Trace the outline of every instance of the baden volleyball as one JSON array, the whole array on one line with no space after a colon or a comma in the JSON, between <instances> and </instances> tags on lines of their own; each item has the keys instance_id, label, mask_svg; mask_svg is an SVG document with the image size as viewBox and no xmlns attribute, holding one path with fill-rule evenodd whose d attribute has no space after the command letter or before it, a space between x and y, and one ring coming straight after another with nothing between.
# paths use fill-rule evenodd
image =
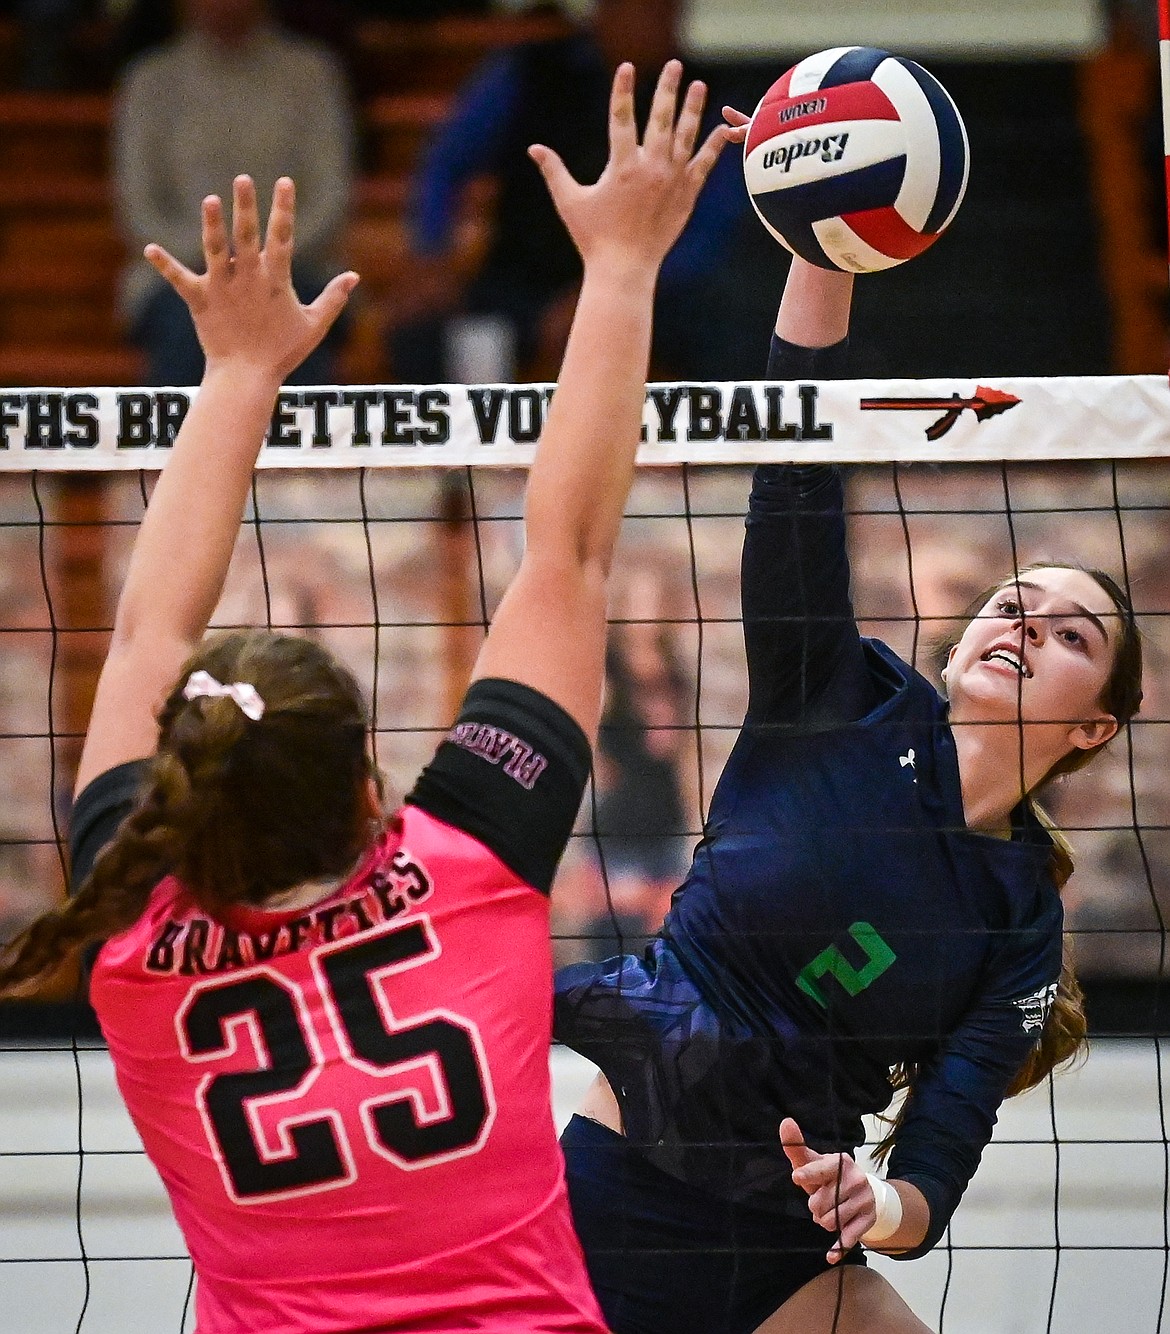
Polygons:
<instances>
[{"instance_id":1,"label":"baden volleyball","mask_svg":"<svg viewBox=\"0 0 1170 1334\"><path fill-rule=\"evenodd\" d=\"M767 230L790 251L821 267L862 274L893 267L924 251L946 229L959 208L968 180L969 150L965 128L956 106L939 81L914 61L869 47L838 47L804 58L771 86L755 110L744 145L744 176L752 204Z\"/></svg>"}]
</instances>

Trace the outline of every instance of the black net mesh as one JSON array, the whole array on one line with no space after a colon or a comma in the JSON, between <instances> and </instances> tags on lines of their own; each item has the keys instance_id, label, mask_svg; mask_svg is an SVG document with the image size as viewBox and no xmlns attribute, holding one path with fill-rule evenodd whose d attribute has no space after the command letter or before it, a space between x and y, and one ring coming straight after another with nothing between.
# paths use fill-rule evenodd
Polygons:
<instances>
[{"instance_id":1,"label":"black net mesh","mask_svg":"<svg viewBox=\"0 0 1170 1334\"><path fill-rule=\"evenodd\" d=\"M855 605L862 627L937 680L935 645L955 626L958 611L998 577L1032 561L1071 560L1112 571L1130 594L1148 643L1143 711L1100 761L1047 793L1047 808L1078 850L1078 870L1065 896L1098 1048L1084 1069L1011 1106L942 1247L895 1277L927 1323L958 1334L979 1329L1085 1331L1111 1328L1100 1294L1125 1292L1132 1329L1162 1330L1168 1307L1170 1136L1163 1071L1170 871L1167 668L1170 657L1170 512L1163 468L1153 462L857 466L847 474ZM637 949L657 931L703 827L703 812L741 724L746 694L737 567L750 473L746 467L685 465L640 472L614 568L606 709L593 783L554 891L555 957L561 964ZM371 692L375 754L395 795L405 792L453 717L478 643L521 553L522 473L468 468L441 471L357 469L260 473L215 625L275 626L317 637L348 663ZM119 1109L101 1045L65 977L37 1003L4 1005L0 1075L0 1308L13 1331L125 1329L128 1309L155 1330L192 1328L190 1267L153 1175ZM151 478L30 474L0 476L0 937L7 938L64 892L62 846L74 766L114 601Z\"/></svg>"}]
</instances>

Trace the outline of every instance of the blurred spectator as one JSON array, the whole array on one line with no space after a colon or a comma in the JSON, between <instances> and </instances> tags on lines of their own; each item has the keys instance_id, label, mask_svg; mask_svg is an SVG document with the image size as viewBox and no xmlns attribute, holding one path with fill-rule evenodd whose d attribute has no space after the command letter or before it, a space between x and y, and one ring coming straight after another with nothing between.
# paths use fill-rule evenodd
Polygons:
<instances>
[{"instance_id":1,"label":"blurred spectator","mask_svg":"<svg viewBox=\"0 0 1170 1334\"><path fill-rule=\"evenodd\" d=\"M488 14L493 8L492 0L356 0L357 7L363 16L378 19L409 20L425 21L451 15Z\"/></svg>"},{"instance_id":2,"label":"blurred spectator","mask_svg":"<svg viewBox=\"0 0 1170 1334\"><path fill-rule=\"evenodd\" d=\"M328 45L346 60L352 55L355 26L364 13L358 0L269 0L269 14L283 28ZM182 25L183 0L105 0L107 11L117 22L116 48L120 62L125 62L153 47L170 41L177 36Z\"/></svg>"},{"instance_id":3,"label":"blurred spectator","mask_svg":"<svg viewBox=\"0 0 1170 1334\"><path fill-rule=\"evenodd\" d=\"M638 950L658 929L684 871L689 848L688 825L680 775L680 750L687 734L682 724L686 682L666 626L633 625L612 631L607 660L607 696L594 771L595 799L592 812L585 811L594 835L582 841L594 863L598 881L588 899L597 905L580 929L588 957L601 959L623 950Z\"/></svg>"},{"instance_id":4,"label":"blurred spectator","mask_svg":"<svg viewBox=\"0 0 1170 1334\"><path fill-rule=\"evenodd\" d=\"M336 266L336 251L349 210L354 131L342 67L328 50L275 26L265 0L183 0L181 30L173 40L137 58L127 70L117 97L114 170L122 227L129 246L138 253L147 241L158 242L186 264L199 263L200 239L197 223L199 201L209 193L230 197L233 176L244 171L255 177L259 198L267 198L278 175L291 175L298 187L298 263L293 276L303 301L314 298ZM147 354L149 384L197 384L203 360L185 305L145 261L137 259L125 271L122 293L123 310L133 341ZM336 330L289 379L298 383L329 383L335 378L334 359L340 332Z\"/></svg>"},{"instance_id":5,"label":"blurred spectator","mask_svg":"<svg viewBox=\"0 0 1170 1334\"><path fill-rule=\"evenodd\" d=\"M554 147L577 180L595 181L606 158L606 109L613 69L623 60L633 60L638 72L639 118L644 116L659 68L678 51L679 0L598 0L591 23L559 38L511 47L488 58L471 78L424 159L413 186L411 212L413 259L410 287L390 338L394 377L407 383L469 379L554 378L567 333L580 276L578 256L526 151L533 141ZM726 332L707 284L728 248L727 230L747 209L735 154L727 152L714 170L688 226L663 267L656 310L654 374L713 378ZM497 182L493 227L484 262L465 292L453 290L451 251L461 198L471 179L486 175ZM719 106L708 106L705 129L717 119Z\"/></svg>"}]
</instances>

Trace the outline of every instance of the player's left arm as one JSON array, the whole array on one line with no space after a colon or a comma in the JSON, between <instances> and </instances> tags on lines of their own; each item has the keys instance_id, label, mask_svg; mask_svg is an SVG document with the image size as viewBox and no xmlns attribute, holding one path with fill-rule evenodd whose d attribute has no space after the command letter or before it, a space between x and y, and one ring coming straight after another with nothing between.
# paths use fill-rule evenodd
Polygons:
<instances>
[{"instance_id":1,"label":"player's left arm","mask_svg":"<svg viewBox=\"0 0 1170 1334\"><path fill-rule=\"evenodd\" d=\"M633 66L620 66L613 81L609 119L610 158L596 185L577 184L551 149L533 149L556 206L582 256L585 276L557 388L529 478L525 501L525 549L521 565L493 619L459 718L407 801L472 834L531 885L546 892L579 808L601 707L609 569L633 472L649 353L652 299L661 260L684 223L724 140L718 130L694 151L705 89L692 83L678 107L681 64L672 60L662 70L641 144L635 123Z\"/></svg>"},{"instance_id":2,"label":"player's left arm","mask_svg":"<svg viewBox=\"0 0 1170 1334\"><path fill-rule=\"evenodd\" d=\"M1022 930L1000 949L978 999L916 1079L888 1161L888 1177L915 1184L929 1204L930 1224L919 1246L906 1249L898 1258L913 1259L936 1245L975 1172L996 1125L998 1111L1019 1072L1038 1041L1054 997L1061 964L1060 909L1057 903L1042 925Z\"/></svg>"},{"instance_id":3,"label":"player's left arm","mask_svg":"<svg viewBox=\"0 0 1170 1334\"><path fill-rule=\"evenodd\" d=\"M519 568L497 611L474 670L474 678L505 678L533 688L557 703L594 741L601 709L608 579L639 440L650 346L653 296L661 263L683 226L725 140L720 128L694 149L705 95L704 85L692 82L678 107L681 64L670 60L661 73L641 143L634 116L634 67L622 64L615 75L609 114L610 160L594 185L576 183L553 150L537 146L530 150L582 258L584 277L559 378L529 477L524 507L525 551Z\"/></svg>"},{"instance_id":4,"label":"player's left arm","mask_svg":"<svg viewBox=\"0 0 1170 1334\"><path fill-rule=\"evenodd\" d=\"M146 257L188 302L206 358L206 371L140 525L118 605L110 648L100 676L76 782L79 794L96 775L153 753L157 742L156 709L203 635L220 596L241 523L254 466L283 377L315 347L340 312L358 279L353 273L337 276L311 306L302 306L291 286L295 187L287 177L277 183L263 244L254 186L248 177L236 178L231 238L219 198L209 197L203 204L203 245L207 272L197 276L159 246L147 246Z\"/></svg>"},{"instance_id":5,"label":"player's left arm","mask_svg":"<svg viewBox=\"0 0 1170 1334\"><path fill-rule=\"evenodd\" d=\"M976 1169L995 1127L999 1107L1040 1035L1055 988L1042 979L1059 976L1060 936L1056 910L1041 926L1022 930L999 950L977 1001L917 1074L897 1131L884 1182L871 1177L847 1155L814 1153L806 1147L795 1122L786 1121L780 1134L793 1167L793 1181L808 1192L810 1210L819 1225L840 1235L828 1254L831 1262L859 1242L903 1260L923 1255L939 1241ZM896 1193L896 1200L886 1196L887 1187Z\"/></svg>"}]
</instances>

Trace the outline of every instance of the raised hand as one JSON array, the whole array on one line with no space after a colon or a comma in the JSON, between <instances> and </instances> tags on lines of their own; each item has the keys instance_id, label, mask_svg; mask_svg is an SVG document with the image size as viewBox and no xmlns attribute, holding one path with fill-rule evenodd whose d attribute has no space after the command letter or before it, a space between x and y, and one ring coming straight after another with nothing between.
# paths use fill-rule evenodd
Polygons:
<instances>
[{"instance_id":1,"label":"raised hand","mask_svg":"<svg viewBox=\"0 0 1170 1334\"><path fill-rule=\"evenodd\" d=\"M558 155L545 145L533 145L528 152L542 172L555 206L587 266L600 259L632 260L659 265L687 222L699 192L727 139L727 127L715 127L696 153L694 148L707 91L700 81L690 83L679 111L677 107L682 65L673 59L661 71L643 137L639 144L634 108L634 67L627 62L617 68L612 86L609 113L609 160L599 180L590 186L575 181Z\"/></svg>"},{"instance_id":2,"label":"raised hand","mask_svg":"<svg viewBox=\"0 0 1170 1334\"><path fill-rule=\"evenodd\" d=\"M850 1155L840 1153L820 1154L808 1147L796 1121L787 1117L779 1127L782 1146L793 1168L792 1177L794 1183L807 1193L810 1211L815 1222L837 1237L827 1254L828 1263L838 1263L876 1221L876 1204L873 1190L864 1172Z\"/></svg>"},{"instance_id":3,"label":"raised hand","mask_svg":"<svg viewBox=\"0 0 1170 1334\"><path fill-rule=\"evenodd\" d=\"M291 271L295 213L295 187L286 176L276 182L263 245L254 183L247 175L234 180L231 236L229 240L222 202L216 195L204 199L202 207L202 240L206 271L197 275L158 245L147 245L144 256L176 290L190 310L209 371L226 362L255 366L281 381L319 344L342 310L359 279L352 271L336 276L310 305L302 305L292 286Z\"/></svg>"}]
</instances>

